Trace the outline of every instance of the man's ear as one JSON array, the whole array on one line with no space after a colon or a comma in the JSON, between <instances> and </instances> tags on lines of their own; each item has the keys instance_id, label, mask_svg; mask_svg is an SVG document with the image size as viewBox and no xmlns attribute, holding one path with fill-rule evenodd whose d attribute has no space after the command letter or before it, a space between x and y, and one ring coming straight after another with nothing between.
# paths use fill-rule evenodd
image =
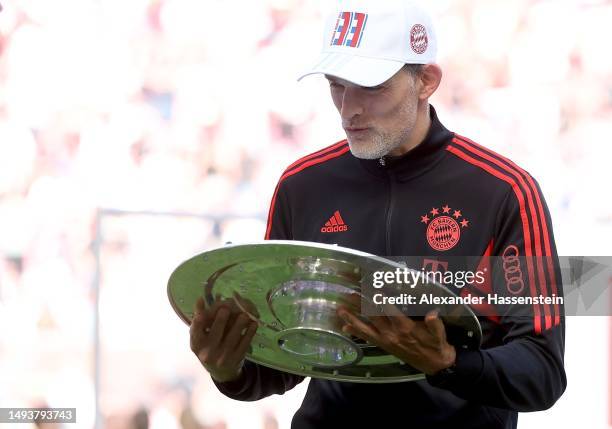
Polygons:
<instances>
[{"instance_id":1,"label":"man's ear","mask_svg":"<svg viewBox=\"0 0 612 429\"><path fill-rule=\"evenodd\" d=\"M428 99L437 89L440 84L442 77L442 71L440 67L436 64L425 64L422 68L418 78L420 80L419 99L424 100Z\"/></svg>"}]
</instances>

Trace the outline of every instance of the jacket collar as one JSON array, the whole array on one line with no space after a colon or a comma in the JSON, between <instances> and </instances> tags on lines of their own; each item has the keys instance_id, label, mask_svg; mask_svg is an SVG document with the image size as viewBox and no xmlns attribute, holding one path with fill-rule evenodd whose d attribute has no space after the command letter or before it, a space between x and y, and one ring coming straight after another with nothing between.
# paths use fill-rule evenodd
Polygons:
<instances>
[{"instance_id":1,"label":"jacket collar","mask_svg":"<svg viewBox=\"0 0 612 429\"><path fill-rule=\"evenodd\" d=\"M446 154L446 147L452 139L454 134L443 126L439 120L434 107L430 104L430 112L431 124L425 139L417 146L402 156L396 157L386 156L382 158L373 160L367 160L355 158L368 171L380 177L396 176L399 181L406 181L422 174L437 164Z\"/></svg>"}]
</instances>

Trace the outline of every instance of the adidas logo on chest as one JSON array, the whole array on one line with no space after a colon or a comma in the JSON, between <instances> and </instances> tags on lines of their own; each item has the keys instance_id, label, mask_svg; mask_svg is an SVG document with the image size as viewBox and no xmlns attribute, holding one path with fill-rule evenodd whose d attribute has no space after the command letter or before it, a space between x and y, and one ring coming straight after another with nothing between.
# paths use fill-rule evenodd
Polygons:
<instances>
[{"instance_id":1,"label":"adidas logo on chest","mask_svg":"<svg viewBox=\"0 0 612 429\"><path fill-rule=\"evenodd\" d=\"M344 232L348 231L348 227L342 218L339 211L337 209L334 214L330 218L324 225L321 229L321 233L327 233Z\"/></svg>"}]
</instances>

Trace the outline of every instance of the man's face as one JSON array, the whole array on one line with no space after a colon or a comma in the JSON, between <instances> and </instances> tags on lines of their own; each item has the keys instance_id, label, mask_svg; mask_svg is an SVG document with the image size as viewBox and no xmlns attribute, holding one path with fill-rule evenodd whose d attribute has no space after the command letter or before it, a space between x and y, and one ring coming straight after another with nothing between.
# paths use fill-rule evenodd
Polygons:
<instances>
[{"instance_id":1,"label":"man's face","mask_svg":"<svg viewBox=\"0 0 612 429\"><path fill-rule=\"evenodd\" d=\"M330 85L330 89L333 101L341 116L343 127L346 133L350 149L354 156L365 159L376 159L388 154L397 156L401 153L398 148L407 142L416 122L418 98L417 89L417 80L406 69L402 69L381 85L374 87L362 87L332 76L326 75Z\"/></svg>"}]
</instances>

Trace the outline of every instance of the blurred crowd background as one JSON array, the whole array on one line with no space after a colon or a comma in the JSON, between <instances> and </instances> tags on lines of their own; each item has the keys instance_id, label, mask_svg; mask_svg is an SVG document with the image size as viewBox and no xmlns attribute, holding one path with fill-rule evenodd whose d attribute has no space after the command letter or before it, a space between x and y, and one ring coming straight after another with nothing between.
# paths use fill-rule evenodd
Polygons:
<instances>
[{"instance_id":1,"label":"blurred crowd background","mask_svg":"<svg viewBox=\"0 0 612 429\"><path fill-rule=\"evenodd\" d=\"M95 289L99 285L100 424L108 428L287 428L307 383L284 395L248 405L222 398L189 350L188 331L169 306L165 288L169 273L184 259L219 244L262 239L267 209L275 184L283 169L298 157L344 138L324 79L310 78L298 83L294 79L315 60L321 44L322 14L332 2L308 0L129 0L0 0L4 9L0 13L0 406L77 407L77 428L95 425ZM437 23L444 82L432 100L446 126L512 158L538 179L551 209L560 255L607 255L612 237L611 160L612 110L612 0L442 0L428 3ZM610 380L607 331L597 326L601 348L591 362L599 367L601 398L591 427L607 427L610 398L605 380ZM578 346L568 341L568 357L579 356Z\"/></svg>"}]
</instances>

